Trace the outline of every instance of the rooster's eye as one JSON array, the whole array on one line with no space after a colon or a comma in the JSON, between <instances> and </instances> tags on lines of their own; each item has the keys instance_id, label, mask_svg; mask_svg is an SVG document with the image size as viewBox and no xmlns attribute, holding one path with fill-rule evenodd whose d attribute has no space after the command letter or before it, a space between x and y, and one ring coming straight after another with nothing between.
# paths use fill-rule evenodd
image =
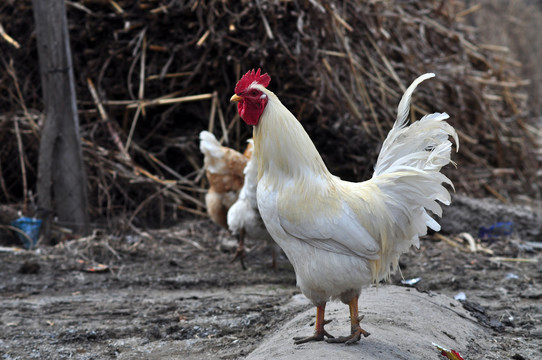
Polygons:
<instances>
[{"instance_id":1,"label":"rooster's eye","mask_svg":"<svg viewBox=\"0 0 542 360\"><path fill-rule=\"evenodd\" d=\"M258 95L258 91L256 90L252 90L251 92L250 90L250 95L253 96L257 96Z\"/></svg>"}]
</instances>

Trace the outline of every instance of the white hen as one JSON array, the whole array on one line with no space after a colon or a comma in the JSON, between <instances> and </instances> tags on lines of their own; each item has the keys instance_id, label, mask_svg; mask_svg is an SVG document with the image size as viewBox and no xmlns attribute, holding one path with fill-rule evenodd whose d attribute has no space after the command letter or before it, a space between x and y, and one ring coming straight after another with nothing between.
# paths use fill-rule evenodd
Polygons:
<instances>
[{"instance_id":1,"label":"white hen","mask_svg":"<svg viewBox=\"0 0 542 360\"><path fill-rule=\"evenodd\" d=\"M233 234L239 236L239 248L237 256L244 257L244 240L247 238L256 241L264 241L272 249L272 267L275 271L277 267L276 259L277 253L277 246L266 229L258 209L256 192L257 188L257 162L253 155L253 139L248 139L249 145L244 153L249 159L244 170L244 183L237 200L228 211L227 218L228 227Z\"/></svg>"}]
</instances>

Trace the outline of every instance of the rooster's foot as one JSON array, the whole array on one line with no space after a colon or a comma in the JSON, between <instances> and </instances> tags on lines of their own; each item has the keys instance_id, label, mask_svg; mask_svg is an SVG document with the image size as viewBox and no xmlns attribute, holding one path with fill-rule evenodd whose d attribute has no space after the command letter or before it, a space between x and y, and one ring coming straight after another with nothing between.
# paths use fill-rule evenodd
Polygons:
<instances>
[{"instance_id":1,"label":"rooster's foot","mask_svg":"<svg viewBox=\"0 0 542 360\"><path fill-rule=\"evenodd\" d=\"M296 345L297 345L305 343L312 341L323 341L326 336L328 339L333 339L334 337L327 332L327 331L323 329L323 325L325 325L331 322L333 320L325 320L320 330L316 330L314 334L314 335L306 337L295 337L293 338L295 346Z\"/></svg>"},{"instance_id":2,"label":"rooster's foot","mask_svg":"<svg viewBox=\"0 0 542 360\"><path fill-rule=\"evenodd\" d=\"M323 341L325 337L329 338L325 341L331 341L329 340L334 339L334 337L324 330L323 333L319 333L315 332L315 334L311 336L305 337L295 337L293 338L295 346L296 345L297 345L313 341Z\"/></svg>"},{"instance_id":3,"label":"rooster's foot","mask_svg":"<svg viewBox=\"0 0 542 360\"><path fill-rule=\"evenodd\" d=\"M370 333L364 330L359 326L359 322L364 317L362 316L358 318L358 324L352 327L351 335L347 336L338 337L338 338L327 339L326 342L331 343L343 343L346 345L350 345L354 344L359 341L360 341L362 335L367 338L370 334Z\"/></svg>"}]
</instances>

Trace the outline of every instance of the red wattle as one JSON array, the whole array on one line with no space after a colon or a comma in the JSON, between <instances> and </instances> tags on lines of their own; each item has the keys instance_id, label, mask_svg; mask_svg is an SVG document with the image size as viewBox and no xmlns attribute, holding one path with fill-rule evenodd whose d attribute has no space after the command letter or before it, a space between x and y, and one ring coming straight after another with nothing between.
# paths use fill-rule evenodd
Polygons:
<instances>
[{"instance_id":1,"label":"red wattle","mask_svg":"<svg viewBox=\"0 0 542 360\"><path fill-rule=\"evenodd\" d=\"M238 111L240 116L247 124L252 126L257 125L267 103L267 98L263 99L258 99L261 101L255 101L248 99L241 100L238 104Z\"/></svg>"}]
</instances>

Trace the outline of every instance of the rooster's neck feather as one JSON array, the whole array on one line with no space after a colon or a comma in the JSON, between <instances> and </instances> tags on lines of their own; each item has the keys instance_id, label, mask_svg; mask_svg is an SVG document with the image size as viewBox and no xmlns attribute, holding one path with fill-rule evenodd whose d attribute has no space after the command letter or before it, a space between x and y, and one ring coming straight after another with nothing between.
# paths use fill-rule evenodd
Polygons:
<instances>
[{"instance_id":1,"label":"rooster's neck feather","mask_svg":"<svg viewBox=\"0 0 542 360\"><path fill-rule=\"evenodd\" d=\"M265 94L270 98L257 126L254 127L255 156L259 159L258 175L260 179L265 173L271 182L275 179L277 185L286 178L291 178L297 180L305 180L309 177L318 176L328 180L332 178L313 142L299 122L271 91L264 89Z\"/></svg>"}]
</instances>

